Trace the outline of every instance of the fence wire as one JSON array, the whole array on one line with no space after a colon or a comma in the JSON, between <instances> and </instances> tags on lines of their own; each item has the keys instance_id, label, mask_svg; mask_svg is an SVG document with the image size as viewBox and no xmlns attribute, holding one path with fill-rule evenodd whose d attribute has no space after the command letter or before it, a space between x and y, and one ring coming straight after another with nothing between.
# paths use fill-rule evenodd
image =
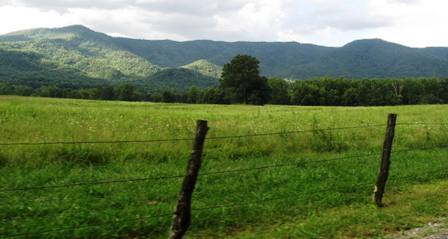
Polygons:
<instances>
[{"instance_id":1,"label":"fence wire","mask_svg":"<svg viewBox=\"0 0 448 239\"><path fill-rule=\"evenodd\" d=\"M8 188L0 189L0 192L10 192L53 189L97 185L121 183L130 183L157 180L181 179L185 175L168 175L168 176L121 179L91 181L79 182L55 185ZM247 168L243 168L228 170L206 172L199 175L201 176L208 176L264 170L286 167L298 167L303 165L323 163L327 162L370 157L379 156L378 152L358 155L318 160L302 160L290 163L276 164ZM10 143L6 142L0 143L0 146L27 146L50 145L67 145L90 144L117 144L140 143L174 142L185 141L192 141L194 138L175 138L171 139L126 140L112 141L114 140L94 141L66 141L44 142L14 142ZM374 124L372 125L365 125L345 127L302 130L262 133L258 133L241 135L215 136L208 137L207 140L218 140L283 135L329 131L333 131L380 127L384 127L384 124ZM80 225L73 227L63 227L40 231L19 233L6 235L1 236L5 238L33 236L56 232L85 229L83 228L101 227L113 223L119 223L137 221L153 218L169 217L173 213L167 213L129 219L119 219L115 221L102 224ZM285 196L268 198L242 203L219 204L196 208L191 209L194 211L203 211L224 208L240 207L255 204L260 204L272 201L280 201L285 199ZM422 150L428 150L444 148L448 147L448 145L439 145L435 147L431 146L421 148L403 149L394 150L393 153L398 153ZM396 125L398 126L447 126L448 123L432 123L416 122L414 123L402 123ZM418 175L410 175L408 176L393 178L390 183L394 183L400 180L413 179L418 179ZM334 191L334 188L307 192L307 195L311 195ZM430 174L434 175L444 171L439 170L435 171L423 172L425 174ZM355 187L372 186L373 184L359 184ZM444 177L448 176L447 172L436 176Z\"/></svg>"},{"instance_id":2,"label":"fence wire","mask_svg":"<svg viewBox=\"0 0 448 239\"><path fill-rule=\"evenodd\" d=\"M21 187L15 188L8 188L0 189L0 192L13 192L20 191L41 190L50 189L67 188L83 186L89 186L106 184L125 183L129 183L149 181L158 180L165 180L183 178L185 175L169 175L171 176L150 177L127 179L110 180L94 181L90 181L70 183L65 184L42 186ZM215 175L237 173L251 171L267 170L267 169L287 167L297 167L310 164L316 164L334 161L338 161L342 160L362 158L377 156L377 153L370 153L366 154L356 155L345 157L339 157L322 160L302 160L291 163L275 164L257 167L243 168L229 170L217 171L213 171L204 173L200 173L200 176L211 176Z\"/></svg>"},{"instance_id":3,"label":"fence wire","mask_svg":"<svg viewBox=\"0 0 448 239\"><path fill-rule=\"evenodd\" d=\"M168 142L187 141L192 141L194 138L173 138L171 139L158 139L136 140L121 140L87 141L66 141L44 142L1 142L0 146L28 146L51 145L65 145L88 144L113 144L146 143ZM385 126L382 124L378 124L374 125L366 125L345 127L333 128L328 128L305 130L299 130L287 131L264 133L260 133L240 135L218 136L214 136L208 137L205 139L210 140L232 139L239 138L258 137L267 136L284 135L302 133L306 133L324 131L332 131L343 130L356 129L378 127Z\"/></svg>"},{"instance_id":4,"label":"fence wire","mask_svg":"<svg viewBox=\"0 0 448 239\"><path fill-rule=\"evenodd\" d=\"M93 181L77 182L64 184L43 186L18 187L16 188L6 188L0 189L0 193L23 191L40 190L64 188L68 188L84 186L90 186L107 184L128 183L133 183L149 181L166 180L183 178L185 175L166 175L166 176L123 179L116 179ZM256 167L234 169L230 170L215 171L200 173L200 176L210 176L224 174L242 173L245 172L266 170L275 168L296 167L307 165L319 164L329 162L353 159L358 159L374 157L379 157L379 153L367 153L365 154L354 155L345 157L340 157L318 160L298 160L294 162L268 165ZM444 148L448 148L448 145L439 146L436 147L432 146L418 148L394 150L392 153L399 153L410 152L420 150L431 150Z\"/></svg>"},{"instance_id":5,"label":"fence wire","mask_svg":"<svg viewBox=\"0 0 448 239\"><path fill-rule=\"evenodd\" d=\"M145 181L160 180L164 180L180 178L184 177L184 175L173 175L171 176L151 177L139 178L129 179L113 180L95 181L91 181L71 183L57 185L39 186L26 187L16 188L10 188L0 189L0 192L10 192L21 191L40 190L49 189L66 188L84 186L100 185L104 184L125 183L140 182Z\"/></svg>"},{"instance_id":6,"label":"fence wire","mask_svg":"<svg viewBox=\"0 0 448 239\"><path fill-rule=\"evenodd\" d=\"M154 139L132 140L111 140L89 141L65 141L43 142L0 142L0 146L26 146L59 145L66 145L89 144L123 144L146 143L176 142L183 141L192 141L194 138L172 138L170 139ZM220 140L242 138L259 137L281 135L285 135L303 133L308 133L326 131L335 131L357 129L384 127L384 124L373 124L369 125L364 125L343 127L329 128L313 129L309 129L286 131L273 132L263 133L259 133L240 135L216 136L207 137L206 140ZM448 126L448 123L421 123L417 122L415 123L397 123L396 126L432 126L436 125L441 126Z\"/></svg>"},{"instance_id":7,"label":"fence wire","mask_svg":"<svg viewBox=\"0 0 448 239\"><path fill-rule=\"evenodd\" d=\"M87 225L79 225L75 227L63 227L45 230L39 231L18 233L5 235L0 235L4 238L24 237L29 236L34 236L46 234L55 232L59 232L75 230L93 228L97 227L101 227L115 223L131 222L135 222L147 219L156 218L168 217L173 215L173 213L166 213L160 214L129 219L120 219L106 223L93 224ZM218 204L201 207L193 208L190 210L195 211L207 211L219 209L230 208L234 208L246 206L256 204L262 204L268 202L285 200L286 196L280 196L274 197L253 200L246 202ZM327 192L335 192L334 187L329 188L307 192L307 195L314 195ZM371 184L358 184L353 187L363 187ZM359 193L353 193L341 192L347 194L361 194Z\"/></svg>"},{"instance_id":8,"label":"fence wire","mask_svg":"<svg viewBox=\"0 0 448 239\"><path fill-rule=\"evenodd\" d=\"M31 232L27 232L11 234L2 235L3 238L10 238L19 237L34 236L46 234L56 232L60 232L74 230L85 229L90 228L101 227L115 223L131 222L135 222L147 219L156 218L168 217L174 215L171 213L166 213L164 214L159 214L129 219L120 219L106 223L86 225L79 225L75 227L63 227L39 231ZM273 197L256 200L252 200L248 202L240 203L233 203L219 204L195 208L192 208L192 211L205 211L228 208L234 208L253 205L256 204L262 204L268 202L285 200L286 196L280 196L276 197ZM354 193L335 191L333 186L325 189L317 190L306 192L306 195L314 195L322 193L331 192L339 192L345 194L363 194L361 193ZM364 183L362 184L358 184L352 187L357 189L367 187L371 187L374 183ZM397 182L399 180L416 178L416 175L409 176L396 178L389 183ZM446 171L436 170L438 171L433 171L425 172L425 174L432 174ZM437 176L448 176L448 174L445 173Z\"/></svg>"}]
</instances>

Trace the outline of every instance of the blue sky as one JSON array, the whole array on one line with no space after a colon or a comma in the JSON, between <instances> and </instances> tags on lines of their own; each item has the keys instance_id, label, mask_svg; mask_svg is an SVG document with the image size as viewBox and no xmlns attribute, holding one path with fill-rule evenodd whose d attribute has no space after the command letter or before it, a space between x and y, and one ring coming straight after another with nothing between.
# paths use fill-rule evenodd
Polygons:
<instances>
[{"instance_id":1,"label":"blue sky","mask_svg":"<svg viewBox=\"0 0 448 239\"><path fill-rule=\"evenodd\" d=\"M442 0L93 0L0 0L0 34L18 30L40 27L58 27L75 24L83 24L95 30L116 36L123 36L135 38L185 40L205 39L231 41L293 41L331 46L341 46L353 40L369 38L378 38L414 47L437 46L448 46L448 29L445 25L448 20L448 1Z\"/></svg>"}]
</instances>

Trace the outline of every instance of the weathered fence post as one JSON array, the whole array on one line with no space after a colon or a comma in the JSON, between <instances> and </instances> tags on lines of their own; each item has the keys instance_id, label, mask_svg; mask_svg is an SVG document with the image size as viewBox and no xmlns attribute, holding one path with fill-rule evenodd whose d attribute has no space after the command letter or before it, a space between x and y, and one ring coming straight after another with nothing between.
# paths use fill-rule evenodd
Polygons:
<instances>
[{"instance_id":1,"label":"weathered fence post","mask_svg":"<svg viewBox=\"0 0 448 239\"><path fill-rule=\"evenodd\" d=\"M382 200L385 188L389 173L389 169L391 161L390 159L392 150L392 146L394 137L395 128L397 116L396 114L389 114L388 119L385 137L384 141L379 173L377 179L374 192L373 199L375 203L378 207L383 207Z\"/></svg>"},{"instance_id":2,"label":"weathered fence post","mask_svg":"<svg viewBox=\"0 0 448 239\"><path fill-rule=\"evenodd\" d=\"M173 215L171 229L169 239L179 239L183 237L189 226L191 221L191 200L195 185L201 165L202 159L202 153L206 135L208 130L207 121L197 120L196 135L193 143L193 147L190 158L188 162L186 175L184 178L181 189L178 196L178 199L175 211Z\"/></svg>"}]
</instances>

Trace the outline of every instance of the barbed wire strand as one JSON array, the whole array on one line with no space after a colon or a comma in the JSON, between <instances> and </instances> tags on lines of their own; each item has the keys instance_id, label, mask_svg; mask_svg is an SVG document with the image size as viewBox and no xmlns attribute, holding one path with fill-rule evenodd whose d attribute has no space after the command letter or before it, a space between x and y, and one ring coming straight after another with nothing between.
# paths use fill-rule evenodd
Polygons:
<instances>
[{"instance_id":1,"label":"barbed wire strand","mask_svg":"<svg viewBox=\"0 0 448 239\"><path fill-rule=\"evenodd\" d=\"M15 188L10 188L0 189L0 192L7 192L22 191L35 190L52 189L61 188L76 187L80 186L99 185L105 184L122 183L127 183L143 181L162 180L181 178L185 176L183 175L174 175L172 176L148 177L142 178L127 179L115 180L93 181L80 182L63 184L58 185L38 186L29 187Z\"/></svg>"},{"instance_id":2,"label":"barbed wire strand","mask_svg":"<svg viewBox=\"0 0 448 239\"><path fill-rule=\"evenodd\" d=\"M337 157L328 159L318 160L299 160L292 163L276 164L257 167L245 168L236 169L232 170L218 171L202 173L201 172L200 176L206 176L220 174L234 173L238 172L253 171L264 170L273 168L290 167L297 167L310 164L316 164L335 161L345 160L350 159L363 158L377 156L379 155L376 153L369 153L367 154L356 155L345 157Z\"/></svg>"},{"instance_id":3,"label":"barbed wire strand","mask_svg":"<svg viewBox=\"0 0 448 239\"><path fill-rule=\"evenodd\" d=\"M404 126L409 125L417 125L424 126L428 125L435 126L448 126L448 123L441 122L439 123L423 122L404 122L402 123L398 123L395 125L406 125Z\"/></svg>"},{"instance_id":4,"label":"barbed wire strand","mask_svg":"<svg viewBox=\"0 0 448 239\"><path fill-rule=\"evenodd\" d=\"M127 179L115 180L93 181L80 182L63 184L56 185L40 186L27 187L17 188L8 188L0 189L0 193L3 192L26 191L33 190L54 189L61 188L65 188L82 186L99 185L105 184L124 183L128 183L146 181L159 180L163 180L179 178L183 178L185 175L174 175L170 176L150 177L141 178ZM208 176L221 174L241 172L248 171L253 171L274 168L293 166L299 166L302 164L311 164L327 162L341 160L367 157L375 155L373 154L365 154L363 155L358 155L346 157L341 157L328 159L324 160L302 161L298 161L293 163L277 164L257 167L236 169L232 170L209 172L200 174L200 176Z\"/></svg>"},{"instance_id":5,"label":"barbed wire strand","mask_svg":"<svg viewBox=\"0 0 448 239\"><path fill-rule=\"evenodd\" d=\"M174 138L170 139L158 139L136 140L121 140L87 141L65 141L43 142L15 142L11 143L5 142L0 142L0 146L27 146L50 145L65 145L88 144L118 144L141 143L171 142L182 141L192 141L194 138ZM258 137L266 136L283 135L301 133L306 133L324 131L333 131L355 129L367 128L382 127L386 125L382 124L373 124L371 125L366 125L354 126L331 128L312 129L298 130L286 131L266 133L261 133L241 135L219 136L215 136L207 137L208 140L212 140L231 139L235 138ZM414 123L400 123L396 124L397 126L404 125L402 126L419 125L448 125L448 123L421 123L418 122Z\"/></svg>"},{"instance_id":6,"label":"barbed wire strand","mask_svg":"<svg viewBox=\"0 0 448 239\"><path fill-rule=\"evenodd\" d=\"M92 181L80 182L56 185L40 186L27 187L17 188L8 188L0 189L0 193L9 192L21 191L38 190L50 189L65 188L83 186L100 185L104 184L127 183L140 182L158 180L166 180L170 179L183 178L185 175L170 175L172 176L149 177L128 179L110 180L96 181ZM262 166L258 167L244 168L229 170L200 173L201 176L209 176L213 175L226 174L250 171L254 171L265 170L273 168L290 167L296 167L304 165L312 164L316 164L334 161L338 161L350 159L364 158L371 157L375 157L379 155L378 153L368 153L364 154L356 155L344 157L337 157L328 159L318 160L302 160L291 163L277 164ZM426 150L439 149L442 147L430 147L396 150L392 153L396 153L409 152L419 150ZM443 147L448 147L448 145L444 145Z\"/></svg>"},{"instance_id":7,"label":"barbed wire strand","mask_svg":"<svg viewBox=\"0 0 448 239\"><path fill-rule=\"evenodd\" d=\"M448 148L448 145L435 145L431 146L419 147L413 148L401 149L393 150L391 154L396 153L411 152L420 150L424 151L431 150L438 150Z\"/></svg>"},{"instance_id":8,"label":"barbed wire strand","mask_svg":"<svg viewBox=\"0 0 448 239\"><path fill-rule=\"evenodd\" d=\"M302 133L308 133L324 131L334 131L345 130L354 129L369 128L382 127L385 125L383 124L373 124L371 125L350 126L344 127L331 128L311 129L297 130L267 133L249 134L244 135L224 136L220 136L208 137L207 140L209 139L213 140L226 139L238 138L253 137L267 136L278 135L284 135Z\"/></svg>"},{"instance_id":9,"label":"barbed wire strand","mask_svg":"<svg viewBox=\"0 0 448 239\"><path fill-rule=\"evenodd\" d=\"M107 141L66 141L44 142L21 142L5 143L7 142L0 143L0 146L23 146L46 145L61 145L88 144L112 144L135 143L147 143L164 142L187 141L192 141L194 138L173 138L171 139L160 139L138 140L129 140ZM287 131L266 133L252 134L241 135L219 136L214 136L208 137L205 139L209 140L230 139L235 138L256 137L265 136L282 135L299 133L303 133L323 131L330 131L350 129L365 128L384 126L382 123L377 125L353 126L348 127L332 128L328 128L307 130L303 130Z\"/></svg>"}]
</instances>

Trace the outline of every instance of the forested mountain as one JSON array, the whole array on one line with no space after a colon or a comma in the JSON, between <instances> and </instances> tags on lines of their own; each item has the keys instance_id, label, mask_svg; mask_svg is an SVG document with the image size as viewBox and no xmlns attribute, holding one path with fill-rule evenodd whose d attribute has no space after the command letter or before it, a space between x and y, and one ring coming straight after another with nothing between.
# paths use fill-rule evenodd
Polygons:
<instances>
[{"instance_id":1,"label":"forested mountain","mask_svg":"<svg viewBox=\"0 0 448 239\"><path fill-rule=\"evenodd\" d=\"M112 37L105 34L93 31L83 26L76 25L61 28L49 29L35 29L16 32L0 36L0 81L24 84L36 86L52 84L56 85L87 86L108 83L132 82L150 90L169 88L184 90L192 86L205 87L215 85L220 74L222 65L238 54L247 54L257 57L260 61L261 73L265 75L293 79L304 79L323 76L356 78L371 77L448 77L448 48L412 48L376 39L354 41L342 47L328 47L292 42L224 42L203 40L182 42L163 40L142 40Z\"/></svg>"},{"instance_id":2,"label":"forested mountain","mask_svg":"<svg viewBox=\"0 0 448 239\"><path fill-rule=\"evenodd\" d=\"M83 26L70 26L56 29L41 29L29 30L11 33L0 37L0 80L11 83L17 83L34 86L47 85L88 87L108 83L118 83L129 82L150 89L159 89L167 87L183 90L189 88L192 84L201 87L208 87L216 84L216 79L187 68L170 68L159 66L144 58L124 49L117 43L117 39L101 33L95 32Z\"/></svg>"}]
</instances>

